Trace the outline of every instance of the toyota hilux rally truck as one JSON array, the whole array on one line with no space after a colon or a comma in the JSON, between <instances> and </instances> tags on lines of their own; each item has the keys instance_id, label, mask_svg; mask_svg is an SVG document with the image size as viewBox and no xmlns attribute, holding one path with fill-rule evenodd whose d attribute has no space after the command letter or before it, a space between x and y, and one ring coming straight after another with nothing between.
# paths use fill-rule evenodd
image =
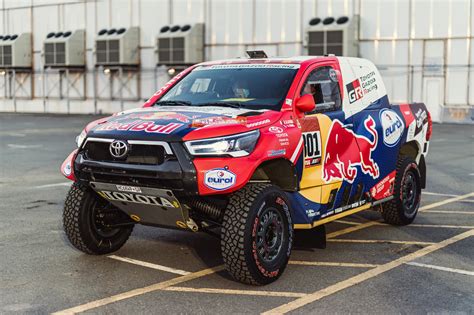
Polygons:
<instances>
[{"instance_id":1,"label":"toyota hilux rally truck","mask_svg":"<svg viewBox=\"0 0 474 315\"><path fill-rule=\"evenodd\" d=\"M340 218L371 208L379 210L386 223L405 226L413 221L419 209L421 190L426 184L426 156L432 129L430 114L423 103L390 105L381 76L375 66L368 60L330 56L318 57L305 56L289 58L237 59L197 64L179 73L149 99L142 108L124 111L88 124L77 138L77 147L62 164L61 171L69 179L74 181L65 201L63 220L66 235L74 247L88 254L104 254L116 251L127 241L135 224L209 232L220 236L222 256L227 270L239 282L260 285L275 281L285 269L294 243L294 231L300 229L309 230Z\"/></svg>"}]
</instances>

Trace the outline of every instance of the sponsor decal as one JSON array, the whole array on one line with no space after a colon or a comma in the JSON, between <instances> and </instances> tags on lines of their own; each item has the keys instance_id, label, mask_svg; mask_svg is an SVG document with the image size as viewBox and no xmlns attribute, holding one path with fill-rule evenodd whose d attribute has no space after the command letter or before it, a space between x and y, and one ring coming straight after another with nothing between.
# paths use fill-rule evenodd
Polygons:
<instances>
[{"instance_id":1,"label":"sponsor decal","mask_svg":"<svg viewBox=\"0 0 474 315\"><path fill-rule=\"evenodd\" d=\"M285 104L291 106L292 104L292 99L286 99L285 102Z\"/></svg>"},{"instance_id":2,"label":"sponsor decal","mask_svg":"<svg viewBox=\"0 0 474 315\"><path fill-rule=\"evenodd\" d=\"M385 109L380 112L380 120L382 125L383 135L383 141L387 146L392 147L396 145L400 140L402 136L405 127L402 119L396 112L392 110Z\"/></svg>"},{"instance_id":3,"label":"sponsor decal","mask_svg":"<svg viewBox=\"0 0 474 315\"><path fill-rule=\"evenodd\" d=\"M132 119L153 120L160 120L158 119L167 120L177 120L184 123L189 123L190 119L190 117L186 116L186 115L174 112L149 112L147 113L143 113L131 114L126 117L123 118L126 119Z\"/></svg>"},{"instance_id":4,"label":"sponsor decal","mask_svg":"<svg viewBox=\"0 0 474 315\"><path fill-rule=\"evenodd\" d=\"M116 185L117 190L125 192L129 192L140 193L142 192L140 187L129 186L121 185Z\"/></svg>"},{"instance_id":5,"label":"sponsor decal","mask_svg":"<svg viewBox=\"0 0 474 315\"><path fill-rule=\"evenodd\" d=\"M365 204L366 202L366 200L361 200L345 206L337 208L322 215L321 214L321 218L327 217L333 214L335 214L343 212L350 209L356 208Z\"/></svg>"},{"instance_id":6,"label":"sponsor decal","mask_svg":"<svg viewBox=\"0 0 474 315\"><path fill-rule=\"evenodd\" d=\"M216 168L206 172L204 178L204 184L209 188L216 190L224 190L229 188L235 185L236 181L236 175L226 169L222 168Z\"/></svg>"},{"instance_id":7,"label":"sponsor decal","mask_svg":"<svg viewBox=\"0 0 474 315\"><path fill-rule=\"evenodd\" d=\"M249 122L246 126L246 127L251 128L263 125L269 123L270 123L270 119L266 119L264 120L259 121L250 123Z\"/></svg>"},{"instance_id":8,"label":"sponsor decal","mask_svg":"<svg viewBox=\"0 0 474 315\"><path fill-rule=\"evenodd\" d=\"M245 124L248 118L244 117L240 117L232 118L224 116L217 116L215 117L210 117L206 118L194 119L191 125L191 127L196 128L198 128L206 126L227 125L234 124Z\"/></svg>"},{"instance_id":9,"label":"sponsor decal","mask_svg":"<svg viewBox=\"0 0 474 315\"><path fill-rule=\"evenodd\" d=\"M421 128L425 122L426 122L428 118L427 113L426 111L420 108L419 108L417 112L415 114L416 120L416 124L417 128Z\"/></svg>"},{"instance_id":10,"label":"sponsor decal","mask_svg":"<svg viewBox=\"0 0 474 315\"><path fill-rule=\"evenodd\" d=\"M370 189L370 193L372 197L373 198L377 200L389 197L389 196L393 195L394 183L395 181L396 171L392 171L392 172L380 181L374 186Z\"/></svg>"},{"instance_id":11,"label":"sponsor decal","mask_svg":"<svg viewBox=\"0 0 474 315\"><path fill-rule=\"evenodd\" d=\"M320 214L320 212L318 211L316 211L312 209L308 209L307 211L306 209L306 213L308 217L308 218L312 218Z\"/></svg>"},{"instance_id":12,"label":"sponsor decal","mask_svg":"<svg viewBox=\"0 0 474 315\"><path fill-rule=\"evenodd\" d=\"M71 175L72 171L71 162L68 162L64 167L63 171L64 175L69 176Z\"/></svg>"},{"instance_id":13,"label":"sponsor decal","mask_svg":"<svg viewBox=\"0 0 474 315\"><path fill-rule=\"evenodd\" d=\"M336 70L335 70L331 68L329 71L329 79L330 77L331 81L336 82L338 82L337 74Z\"/></svg>"},{"instance_id":14,"label":"sponsor decal","mask_svg":"<svg viewBox=\"0 0 474 315\"><path fill-rule=\"evenodd\" d=\"M375 71L373 71L369 73L360 77L359 78L359 79L363 92L364 95L369 93L378 89L375 76L376 76Z\"/></svg>"},{"instance_id":15,"label":"sponsor decal","mask_svg":"<svg viewBox=\"0 0 474 315\"><path fill-rule=\"evenodd\" d=\"M324 218L333 214L334 214L334 210L332 210L330 211L325 213L321 215L321 218Z\"/></svg>"},{"instance_id":16,"label":"sponsor decal","mask_svg":"<svg viewBox=\"0 0 474 315\"><path fill-rule=\"evenodd\" d=\"M207 65L200 66L194 69L194 71L216 70L227 69L287 69L291 70L300 68L300 64L219 64L221 65L217 65L205 66Z\"/></svg>"},{"instance_id":17,"label":"sponsor decal","mask_svg":"<svg viewBox=\"0 0 474 315\"><path fill-rule=\"evenodd\" d=\"M268 151L268 156L270 157L286 155L286 149L281 149L279 150L272 150Z\"/></svg>"},{"instance_id":18,"label":"sponsor decal","mask_svg":"<svg viewBox=\"0 0 474 315\"><path fill-rule=\"evenodd\" d=\"M281 125L285 128L292 128L296 127L296 126L293 120L289 119L287 120L282 120L280 121Z\"/></svg>"},{"instance_id":19,"label":"sponsor decal","mask_svg":"<svg viewBox=\"0 0 474 315\"><path fill-rule=\"evenodd\" d=\"M303 132L302 135L304 143L304 162L305 168L313 166L320 164L321 160L321 140L320 131L313 131L311 132Z\"/></svg>"},{"instance_id":20,"label":"sponsor decal","mask_svg":"<svg viewBox=\"0 0 474 315\"><path fill-rule=\"evenodd\" d=\"M351 104L362 98L365 95L377 90L378 87L375 76L376 76L375 70L369 73L358 78L346 85L347 90L349 98L349 103Z\"/></svg>"},{"instance_id":21,"label":"sponsor decal","mask_svg":"<svg viewBox=\"0 0 474 315\"><path fill-rule=\"evenodd\" d=\"M356 134L351 130L347 129L339 120L334 120L331 126L327 140L325 150L325 155L323 161L323 180L326 182L336 179L345 180L352 184L357 174L357 170L356 166L359 166L364 174L368 174L374 179L379 178L379 169L378 165L372 158L372 153L377 146L378 140L378 135L375 126L375 121L370 115L364 122L364 127L371 135L373 139L371 140L361 135Z\"/></svg>"},{"instance_id":22,"label":"sponsor decal","mask_svg":"<svg viewBox=\"0 0 474 315\"><path fill-rule=\"evenodd\" d=\"M273 133L280 134L284 132L284 130L280 127L275 126L271 126L268 130Z\"/></svg>"},{"instance_id":23,"label":"sponsor decal","mask_svg":"<svg viewBox=\"0 0 474 315\"><path fill-rule=\"evenodd\" d=\"M348 93L349 99L349 103L351 104L360 99L363 97L363 93L362 88L361 88L359 79L357 79L353 81L346 85L346 88Z\"/></svg>"},{"instance_id":24,"label":"sponsor decal","mask_svg":"<svg viewBox=\"0 0 474 315\"><path fill-rule=\"evenodd\" d=\"M144 195L126 192L106 191L100 191L97 193L104 198L113 201L128 202L147 205L168 207L177 208L179 207L179 204L175 203L174 204L168 200L164 198L150 195Z\"/></svg>"},{"instance_id":25,"label":"sponsor decal","mask_svg":"<svg viewBox=\"0 0 474 315\"><path fill-rule=\"evenodd\" d=\"M147 133L169 134L183 126L183 123L169 123L165 125L156 124L156 123L152 121L137 120L127 123L113 122L109 122L99 126L95 130L112 131L112 130L125 131L139 132L143 131Z\"/></svg>"}]
</instances>

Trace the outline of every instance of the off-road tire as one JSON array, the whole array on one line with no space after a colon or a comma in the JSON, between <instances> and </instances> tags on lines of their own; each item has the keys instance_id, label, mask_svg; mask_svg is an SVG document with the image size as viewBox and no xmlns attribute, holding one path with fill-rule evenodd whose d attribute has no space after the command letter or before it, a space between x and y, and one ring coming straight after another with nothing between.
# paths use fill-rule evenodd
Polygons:
<instances>
[{"instance_id":1,"label":"off-road tire","mask_svg":"<svg viewBox=\"0 0 474 315\"><path fill-rule=\"evenodd\" d=\"M400 157L397 162L397 165L395 181L393 199L382 205L382 211L381 209L382 216L385 222L394 225L407 225L413 222L417 214L420 203L421 195L421 178L418 166L413 158L409 157ZM406 202L412 198L407 198L407 195L403 191L409 176L411 176L414 183L414 188L412 188L413 196L413 206L407 207Z\"/></svg>"},{"instance_id":2,"label":"off-road tire","mask_svg":"<svg viewBox=\"0 0 474 315\"><path fill-rule=\"evenodd\" d=\"M234 279L247 284L260 285L268 284L278 279L283 272L288 262L293 242L293 226L290 211L290 204L284 192L277 187L269 184L249 184L233 194L225 211L223 220L221 238L221 249L224 262L227 270ZM266 242L267 236L274 241ZM268 248L272 248L272 254L271 258ZM274 244L280 244L277 250ZM262 247L263 241L266 247ZM265 233L265 238L261 237ZM262 254L262 249L266 253ZM270 242L271 246L267 246ZM253 250L260 248L261 250Z\"/></svg>"},{"instance_id":3,"label":"off-road tire","mask_svg":"<svg viewBox=\"0 0 474 315\"><path fill-rule=\"evenodd\" d=\"M122 247L128 239L133 229L133 225L120 227L112 229L109 236L100 235L93 220L93 211L94 207L97 202L103 202L97 194L87 186L77 183L73 183L66 197L63 214L63 228L68 239L73 246L84 253L96 255L107 254L115 251Z\"/></svg>"}]
</instances>

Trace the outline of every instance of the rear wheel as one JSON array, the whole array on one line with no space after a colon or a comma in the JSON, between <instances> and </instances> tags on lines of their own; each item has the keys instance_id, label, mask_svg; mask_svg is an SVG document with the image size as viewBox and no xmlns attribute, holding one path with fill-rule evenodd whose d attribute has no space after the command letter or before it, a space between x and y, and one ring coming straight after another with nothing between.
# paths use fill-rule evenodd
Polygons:
<instances>
[{"instance_id":1,"label":"rear wheel","mask_svg":"<svg viewBox=\"0 0 474 315\"><path fill-rule=\"evenodd\" d=\"M109 227L107 221L118 216L124 216L119 210L112 208L108 202L100 197L88 187L78 183L74 183L71 188L66 198L63 215L63 224L64 230L71 244L76 248L88 254L105 254L113 252L122 247L128 239L133 229L133 224L129 225L114 227Z\"/></svg>"},{"instance_id":2,"label":"rear wheel","mask_svg":"<svg viewBox=\"0 0 474 315\"><path fill-rule=\"evenodd\" d=\"M276 186L265 184L251 184L246 186L232 195L224 215L221 237L221 248L224 262L229 273L238 281L249 284L261 285L273 282L282 274L288 262L293 242L293 229L288 200L283 192Z\"/></svg>"},{"instance_id":3,"label":"rear wheel","mask_svg":"<svg viewBox=\"0 0 474 315\"><path fill-rule=\"evenodd\" d=\"M394 190L394 199L382 205L382 215L386 223L397 225L406 225L412 223L416 216L419 208L421 197L421 184L419 168L414 159L407 157L400 157L397 163L397 167Z\"/></svg>"}]
</instances>

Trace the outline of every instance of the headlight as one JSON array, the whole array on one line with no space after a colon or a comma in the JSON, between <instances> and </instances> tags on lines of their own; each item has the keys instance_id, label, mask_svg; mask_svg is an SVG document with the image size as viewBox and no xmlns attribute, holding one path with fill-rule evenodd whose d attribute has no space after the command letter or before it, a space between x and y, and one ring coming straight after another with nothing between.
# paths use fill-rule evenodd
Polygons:
<instances>
[{"instance_id":1,"label":"headlight","mask_svg":"<svg viewBox=\"0 0 474 315\"><path fill-rule=\"evenodd\" d=\"M192 155L229 155L235 157L248 156L254 149L260 134L259 130L255 130L250 132L238 134L236 135L202 140L198 140L185 142L185 146Z\"/></svg>"},{"instance_id":2,"label":"headlight","mask_svg":"<svg viewBox=\"0 0 474 315\"><path fill-rule=\"evenodd\" d=\"M85 139L87 135L87 134L85 130L81 130L83 131L76 137L76 143L78 148L80 148Z\"/></svg>"}]
</instances>

